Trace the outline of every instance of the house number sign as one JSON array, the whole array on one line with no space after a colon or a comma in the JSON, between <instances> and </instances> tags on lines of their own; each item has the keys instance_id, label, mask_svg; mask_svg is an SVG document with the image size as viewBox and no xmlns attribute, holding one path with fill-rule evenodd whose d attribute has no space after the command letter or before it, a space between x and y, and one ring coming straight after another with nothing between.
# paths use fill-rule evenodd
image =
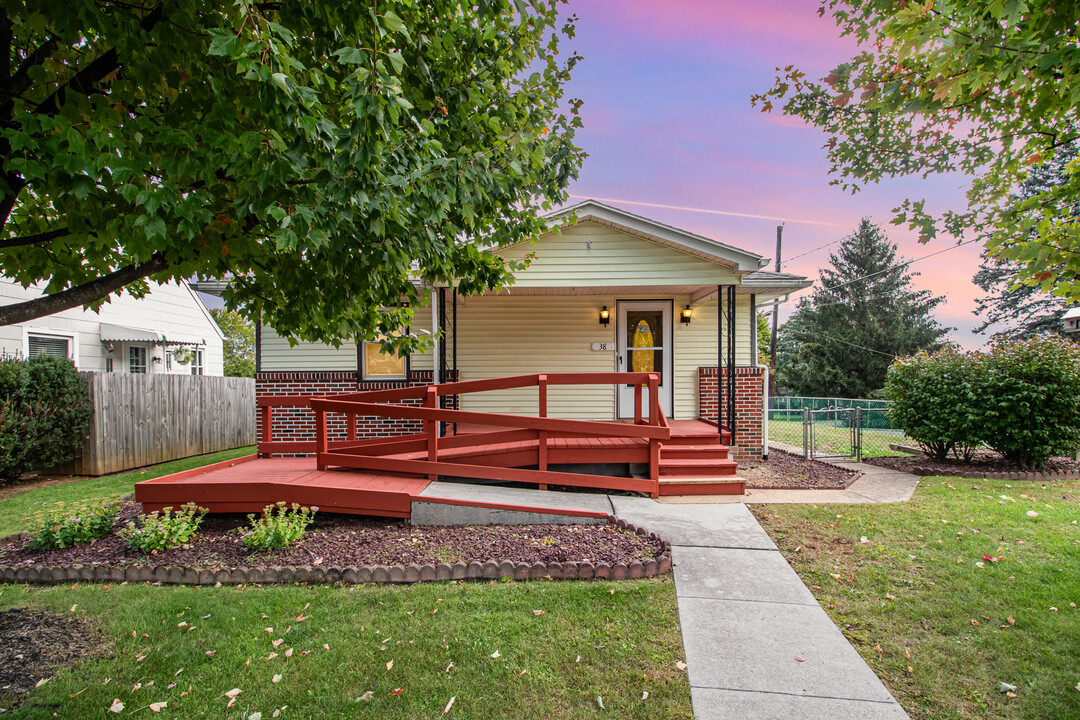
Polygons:
<instances>
[{"instance_id":1,"label":"house number sign","mask_svg":"<svg viewBox=\"0 0 1080 720\"><path fill-rule=\"evenodd\" d=\"M615 344L610 342L593 342L591 347L593 351L615 351Z\"/></svg>"}]
</instances>

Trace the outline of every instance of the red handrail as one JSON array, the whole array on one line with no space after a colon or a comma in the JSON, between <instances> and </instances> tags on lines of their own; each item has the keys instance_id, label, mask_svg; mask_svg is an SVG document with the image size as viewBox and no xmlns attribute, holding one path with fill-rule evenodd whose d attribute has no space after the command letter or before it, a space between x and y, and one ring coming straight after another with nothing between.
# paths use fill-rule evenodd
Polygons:
<instances>
[{"instance_id":1,"label":"red handrail","mask_svg":"<svg viewBox=\"0 0 1080 720\"><path fill-rule=\"evenodd\" d=\"M544 373L315 397L265 396L257 400L262 414L263 440L259 445L260 453L305 452L297 448L310 446L320 470L334 465L378 471L414 473L437 479L439 474L535 482L543 488L550 483L604 488L605 477L548 471L549 440L554 437L619 437L646 440L649 448L649 480L620 479L621 487L645 490L655 497L659 494L659 443L670 438L670 429L660 406L658 373L621 373ZM439 460L440 450L463 447L469 440L440 438L438 429L439 422L475 424L503 428L497 435L517 438L528 437L537 439L537 470L470 465ZM550 385L585 385L590 384L632 384L635 389L635 423L572 420L547 417L547 390ZM438 407L438 397L534 386L538 388L538 417L511 414L469 411ZM315 442L273 442L273 407L299 407L310 406L315 415ZM424 432L403 437L368 440L356 440L356 416L368 416L420 421ZM327 413L337 413L346 415L347 441L329 441ZM384 444L404 452L420 451L426 459L388 457L391 453L376 450ZM641 395L647 386L649 394L647 420L642 418ZM421 402L421 406L385 404L403 401ZM486 433L477 436L480 443Z\"/></svg>"}]
</instances>

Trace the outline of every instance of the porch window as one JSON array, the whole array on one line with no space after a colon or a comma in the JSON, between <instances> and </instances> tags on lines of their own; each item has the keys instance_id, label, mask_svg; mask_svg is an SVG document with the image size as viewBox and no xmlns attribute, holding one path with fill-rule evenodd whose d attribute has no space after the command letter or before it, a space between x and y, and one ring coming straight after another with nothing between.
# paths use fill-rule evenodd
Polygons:
<instances>
[{"instance_id":1,"label":"porch window","mask_svg":"<svg viewBox=\"0 0 1080 720\"><path fill-rule=\"evenodd\" d=\"M147 373L147 350L145 347L133 346L129 346L128 361L128 372L134 374L143 374Z\"/></svg>"},{"instance_id":2,"label":"porch window","mask_svg":"<svg viewBox=\"0 0 1080 720\"><path fill-rule=\"evenodd\" d=\"M402 380L407 379L408 371L408 358L400 356L384 351L379 338L374 341L363 341L360 355L361 365L361 376L363 380Z\"/></svg>"},{"instance_id":3,"label":"porch window","mask_svg":"<svg viewBox=\"0 0 1080 720\"><path fill-rule=\"evenodd\" d=\"M33 357L40 355L46 355L61 358L67 358L71 357L71 338L59 336L32 334L28 334L28 356Z\"/></svg>"}]
</instances>

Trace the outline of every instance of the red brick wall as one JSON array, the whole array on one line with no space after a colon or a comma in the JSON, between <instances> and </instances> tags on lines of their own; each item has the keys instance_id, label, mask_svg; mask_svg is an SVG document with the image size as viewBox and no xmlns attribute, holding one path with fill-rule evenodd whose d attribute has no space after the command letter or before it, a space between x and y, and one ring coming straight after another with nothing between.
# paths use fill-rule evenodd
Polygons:
<instances>
[{"instance_id":1,"label":"red brick wall","mask_svg":"<svg viewBox=\"0 0 1080 720\"><path fill-rule=\"evenodd\" d=\"M299 396L327 395L425 385L432 383L432 371L410 371L408 381L371 381L357 382L356 373L351 371L274 371L256 373L256 397L274 395ZM272 431L274 441L311 441L315 439L314 414L309 408L273 408ZM357 416L357 438L386 437L423 432L423 421ZM328 440L347 440L345 415L334 413L327 417ZM456 408L457 396L447 396L447 408ZM445 382L457 380L451 370L445 373ZM262 423L258 422L258 441L262 442ZM420 406L420 401L405 401L401 404Z\"/></svg>"},{"instance_id":2,"label":"red brick wall","mask_svg":"<svg viewBox=\"0 0 1080 720\"><path fill-rule=\"evenodd\" d=\"M762 456L763 388L763 370L753 367L735 367L735 430L731 457L739 462L760 461ZM715 421L718 413L717 376L716 367L699 367L699 418ZM721 373L721 384L725 394L727 390L727 368L722 368ZM721 421L726 423L726 412Z\"/></svg>"}]
</instances>

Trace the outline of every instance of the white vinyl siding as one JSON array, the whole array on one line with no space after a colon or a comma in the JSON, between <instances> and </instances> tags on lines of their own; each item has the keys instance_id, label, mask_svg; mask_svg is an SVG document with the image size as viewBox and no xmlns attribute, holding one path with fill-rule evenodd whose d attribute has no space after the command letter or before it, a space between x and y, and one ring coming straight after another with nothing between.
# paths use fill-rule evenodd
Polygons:
<instances>
[{"instance_id":1,"label":"white vinyl siding","mask_svg":"<svg viewBox=\"0 0 1080 720\"><path fill-rule=\"evenodd\" d=\"M354 341L343 342L338 348L323 343L301 342L292 347L286 339L280 337L268 324L261 327L260 350L261 358L260 371L295 371L300 370L323 371L357 371L357 347ZM417 333L429 333L432 323L432 312L430 307L419 307L414 309L414 316L410 331ZM432 357L430 352L411 355L409 370L432 370Z\"/></svg>"},{"instance_id":2,"label":"white vinyl siding","mask_svg":"<svg viewBox=\"0 0 1080 720\"><path fill-rule=\"evenodd\" d=\"M591 351L592 342L615 343L615 322L605 327L599 324L599 311L604 304L614 311L618 300L647 299L673 300L676 311L691 302L688 295L662 296L601 295L597 296L508 296L470 298L458 310L459 372L463 381L542 372L616 372L615 351ZM674 419L694 419L698 417L698 367L717 365L717 304L715 299L696 306L690 325L679 324L676 313L673 332ZM549 416L562 418L608 420L615 418L615 390L613 385L550 387L548 398ZM536 388L467 394L461 400L463 410L533 414L538 410ZM737 296L736 361L739 365L749 364L749 297Z\"/></svg>"},{"instance_id":3,"label":"white vinyl siding","mask_svg":"<svg viewBox=\"0 0 1080 720\"><path fill-rule=\"evenodd\" d=\"M537 243L525 243L501 249L498 254L509 259L522 260L530 253L536 255L529 268L516 274L516 287L591 287L657 285L709 285L738 282L726 266L592 222L584 222L555 235L542 236Z\"/></svg>"},{"instance_id":4,"label":"white vinyl siding","mask_svg":"<svg viewBox=\"0 0 1080 720\"><path fill-rule=\"evenodd\" d=\"M27 355L29 335L41 335L71 338L69 350L80 371L106 372L106 359L112 359L114 371L125 371L128 363L127 346L120 342L112 343L112 353L101 340L100 327L102 323L159 331L167 335L205 341L204 367L207 375L223 375L223 342L221 333L193 291L185 284L168 283L160 284L151 283L150 294L138 300L126 293L113 297L97 311L74 308L22 323L0 327L0 355ZM26 288L7 278L0 278L0 306L34 299L42 296L42 288L33 286ZM164 355L166 348L155 346L147 356L148 371L158 373L167 371ZM171 373L189 373L188 367L173 363ZM162 362L153 363L153 357L159 358Z\"/></svg>"}]
</instances>

